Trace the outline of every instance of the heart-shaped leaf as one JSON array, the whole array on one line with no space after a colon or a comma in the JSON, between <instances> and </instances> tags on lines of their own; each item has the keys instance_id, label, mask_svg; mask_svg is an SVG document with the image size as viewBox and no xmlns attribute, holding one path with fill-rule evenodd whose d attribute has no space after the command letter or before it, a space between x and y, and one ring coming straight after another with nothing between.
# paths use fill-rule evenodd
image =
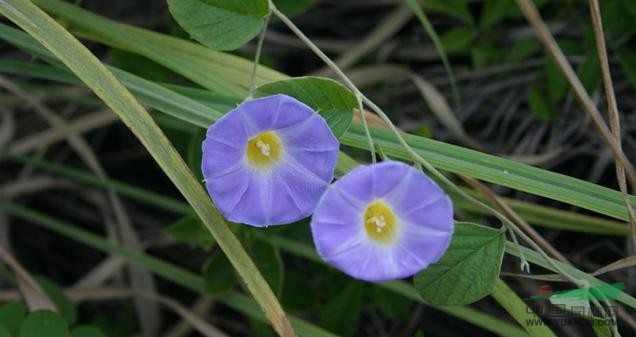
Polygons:
<instances>
[{"instance_id":1,"label":"heart-shaped leaf","mask_svg":"<svg viewBox=\"0 0 636 337\"><path fill-rule=\"evenodd\" d=\"M499 274L503 256L505 239L502 231L467 222L457 222L450 246L443 257L438 261L419 273L415 277L415 286L423 300L429 304L444 306L456 306L465 305L476 301L489 294L497 281Z\"/></svg>"},{"instance_id":2,"label":"heart-shaped leaf","mask_svg":"<svg viewBox=\"0 0 636 337\"><path fill-rule=\"evenodd\" d=\"M364 284L360 282L348 282L348 284L325 305L320 316L321 325L332 331L344 336L349 336L353 335L357 328L361 313L364 296Z\"/></svg>"},{"instance_id":3,"label":"heart-shaped leaf","mask_svg":"<svg viewBox=\"0 0 636 337\"><path fill-rule=\"evenodd\" d=\"M333 80L325 78L308 76L273 82L268 83L257 88L256 95L260 97L281 93L291 96L306 104L318 112L327 122L336 137L340 137L348 128L352 122L353 114L353 109L358 107L357 99L353 93L341 84Z\"/></svg>"},{"instance_id":4,"label":"heart-shaped leaf","mask_svg":"<svg viewBox=\"0 0 636 337\"><path fill-rule=\"evenodd\" d=\"M33 313L27 317L22 326L19 337L41 337L45 336L56 337L70 337L70 335L66 321L61 316L50 311L38 311Z\"/></svg>"},{"instance_id":5,"label":"heart-shaped leaf","mask_svg":"<svg viewBox=\"0 0 636 337\"><path fill-rule=\"evenodd\" d=\"M168 0L169 9L172 15L179 25L195 39L210 48L218 50L231 50L239 48L257 35L263 27L265 21L265 17L269 12L269 4L267 0Z\"/></svg>"},{"instance_id":6,"label":"heart-shaped leaf","mask_svg":"<svg viewBox=\"0 0 636 337\"><path fill-rule=\"evenodd\" d=\"M222 254L216 254L205 263L202 273L204 280L204 288L206 293L210 295L217 295L231 290L236 285L236 277L231 265L227 258Z\"/></svg>"},{"instance_id":7,"label":"heart-shaped leaf","mask_svg":"<svg viewBox=\"0 0 636 337\"><path fill-rule=\"evenodd\" d=\"M73 325L77 319L77 310L75 306L68 298L64 293L55 283L48 279L44 277L37 277L36 280L50 300L53 302L59 313L66 321L69 325Z\"/></svg>"},{"instance_id":8,"label":"heart-shaped leaf","mask_svg":"<svg viewBox=\"0 0 636 337\"><path fill-rule=\"evenodd\" d=\"M284 271L285 273L284 264L279 249L270 243L262 241L264 242L253 242L248 249L249 252L254 262L274 292L279 296L282 292L284 281Z\"/></svg>"},{"instance_id":9,"label":"heart-shaped leaf","mask_svg":"<svg viewBox=\"0 0 636 337\"><path fill-rule=\"evenodd\" d=\"M11 336L17 336L20 330L23 321L26 315L27 310L23 303L16 302L12 302L0 306L0 326L3 326L9 332Z\"/></svg>"}]
</instances>

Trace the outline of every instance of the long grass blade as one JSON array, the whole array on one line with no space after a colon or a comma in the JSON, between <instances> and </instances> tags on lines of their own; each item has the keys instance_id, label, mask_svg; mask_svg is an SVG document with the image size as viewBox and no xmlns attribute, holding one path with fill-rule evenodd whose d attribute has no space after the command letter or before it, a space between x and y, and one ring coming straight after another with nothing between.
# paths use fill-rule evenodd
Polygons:
<instances>
[{"instance_id":1,"label":"long grass blade","mask_svg":"<svg viewBox=\"0 0 636 337\"><path fill-rule=\"evenodd\" d=\"M271 289L218 212L201 186L183 160L151 117L130 93L100 61L67 31L40 9L28 1L9 0L0 2L0 12L10 19L37 40L55 55L104 101L136 135L166 174L178 188L213 235L272 324L275 330L282 336L291 336L295 335L287 318Z\"/></svg>"}]
</instances>

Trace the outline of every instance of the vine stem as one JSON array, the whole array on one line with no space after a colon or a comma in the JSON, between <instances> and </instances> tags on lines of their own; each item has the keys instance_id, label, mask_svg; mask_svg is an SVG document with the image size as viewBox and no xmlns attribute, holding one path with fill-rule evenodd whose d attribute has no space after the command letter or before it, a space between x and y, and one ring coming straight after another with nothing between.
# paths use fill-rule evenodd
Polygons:
<instances>
[{"instance_id":1,"label":"vine stem","mask_svg":"<svg viewBox=\"0 0 636 337\"><path fill-rule=\"evenodd\" d=\"M257 43L257 47L254 59L254 61L251 73L250 78L248 93L246 100L252 99L253 97L256 85L256 78L257 70L260 64L260 57L264 40L271 15L270 11L265 18L263 28L260 35Z\"/></svg>"},{"instance_id":2,"label":"vine stem","mask_svg":"<svg viewBox=\"0 0 636 337\"><path fill-rule=\"evenodd\" d=\"M535 250L541 255L543 259L557 271L578 287L584 287L589 284L587 281L578 279L570 274L553 261L539 246L516 225L500 212L471 196L467 194L445 176L424 158L412 149L408 144L400 132L383 110L363 94L340 68L321 50L284 14L278 10L270 0L270 7L273 14L277 17L330 68L354 93L357 97L381 118L389 127L394 134L401 145L409 154L415 162L420 164L428 171L445 184L467 200L483 208L492 214L502 222L510 231L514 241L517 234ZM529 264L521 252L520 256L522 269ZM367 124L363 123L366 132L370 135ZM519 242L515 242L517 246Z\"/></svg>"},{"instance_id":3,"label":"vine stem","mask_svg":"<svg viewBox=\"0 0 636 337\"><path fill-rule=\"evenodd\" d=\"M362 98L360 95L356 95L356 97L358 104L360 114L365 131L365 135L366 135L369 146L369 151L370 149L371 155L372 163L376 163L376 152L375 148L374 143L371 136L366 118L366 112L364 109Z\"/></svg>"}]
</instances>

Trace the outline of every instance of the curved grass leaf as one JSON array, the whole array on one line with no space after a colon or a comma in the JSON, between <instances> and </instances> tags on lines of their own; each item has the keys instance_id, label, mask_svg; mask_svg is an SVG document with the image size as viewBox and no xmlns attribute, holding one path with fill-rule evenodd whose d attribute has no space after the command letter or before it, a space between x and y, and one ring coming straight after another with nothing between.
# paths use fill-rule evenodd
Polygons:
<instances>
[{"instance_id":1,"label":"curved grass leaf","mask_svg":"<svg viewBox=\"0 0 636 337\"><path fill-rule=\"evenodd\" d=\"M353 111L358 105L357 100L354 94L344 86L333 80L319 77L308 76L273 82L261 86L257 88L256 93L258 97L282 93L293 97L308 105L319 113L328 123L336 137L340 137L348 128L352 124Z\"/></svg>"},{"instance_id":2,"label":"curved grass leaf","mask_svg":"<svg viewBox=\"0 0 636 337\"><path fill-rule=\"evenodd\" d=\"M4 328L1 324L0 327L0 337L12 337L11 335L6 328Z\"/></svg>"},{"instance_id":3,"label":"curved grass leaf","mask_svg":"<svg viewBox=\"0 0 636 337\"><path fill-rule=\"evenodd\" d=\"M179 25L195 39L208 47L218 50L231 50L239 48L257 35L263 29L265 16L269 13L269 5L267 0L237 0L233 1L213 0L168 0L169 9L172 15Z\"/></svg>"},{"instance_id":4,"label":"curved grass leaf","mask_svg":"<svg viewBox=\"0 0 636 337\"><path fill-rule=\"evenodd\" d=\"M177 187L213 235L236 269L249 290L272 323L275 330L281 335L295 335L292 328L275 296L221 216L213 206L208 196L185 163L160 129L144 109L128 91L98 59L61 26L30 2L14 0L0 1L0 12L19 26L41 43L63 62L70 69L110 107L135 134L167 175Z\"/></svg>"},{"instance_id":5,"label":"curved grass leaf","mask_svg":"<svg viewBox=\"0 0 636 337\"><path fill-rule=\"evenodd\" d=\"M439 261L415 275L414 280L415 287L425 302L433 305L450 306L466 305L474 302L484 297L490 293L498 279L503 256L505 239L502 231L466 222L457 222L449 248Z\"/></svg>"},{"instance_id":6,"label":"curved grass leaf","mask_svg":"<svg viewBox=\"0 0 636 337\"><path fill-rule=\"evenodd\" d=\"M45 336L58 337L70 337L70 335L66 321L59 315L49 311L36 311L28 316L23 323L20 332L19 337L41 337Z\"/></svg>"}]
</instances>

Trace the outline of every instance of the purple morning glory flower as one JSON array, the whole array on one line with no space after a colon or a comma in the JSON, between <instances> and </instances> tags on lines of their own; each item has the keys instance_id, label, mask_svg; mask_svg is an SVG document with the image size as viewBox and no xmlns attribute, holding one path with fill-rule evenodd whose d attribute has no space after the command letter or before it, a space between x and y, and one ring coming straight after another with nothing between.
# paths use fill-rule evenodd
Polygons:
<instances>
[{"instance_id":1,"label":"purple morning glory flower","mask_svg":"<svg viewBox=\"0 0 636 337\"><path fill-rule=\"evenodd\" d=\"M324 119L308 106L289 96L278 94L244 102L228 113L211 126L203 143L202 169L207 190L220 212L230 221L257 226L264 226L291 223L306 217L312 213L318 201L333 178L339 147L339 143Z\"/></svg>"},{"instance_id":2,"label":"purple morning glory flower","mask_svg":"<svg viewBox=\"0 0 636 337\"><path fill-rule=\"evenodd\" d=\"M420 171L406 164L395 161L386 161L380 163L358 167L331 185L318 203L311 222L313 237L319 255L327 262L353 277L369 281L382 281L403 278L414 274L435 262L444 254L450 242L453 230L453 212L451 200L436 183Z\"/></svg>"}]
</instances>

